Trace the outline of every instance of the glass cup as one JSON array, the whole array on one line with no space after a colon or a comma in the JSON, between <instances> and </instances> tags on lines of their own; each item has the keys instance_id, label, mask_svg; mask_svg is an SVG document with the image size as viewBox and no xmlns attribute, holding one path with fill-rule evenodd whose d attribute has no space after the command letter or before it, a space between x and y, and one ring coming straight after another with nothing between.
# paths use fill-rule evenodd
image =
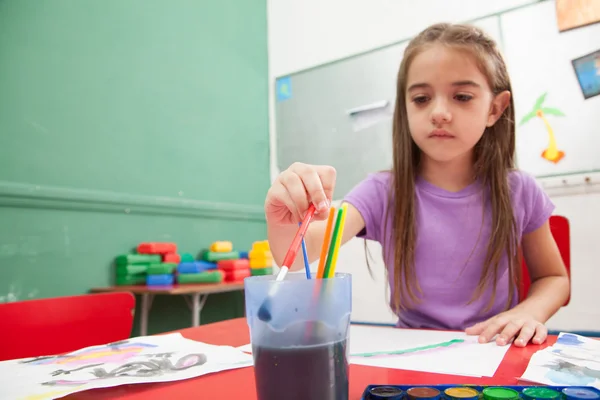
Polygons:
<instances>
[{"instance_id":1,"label":"glass cup","mask_svg":"<svg viewBox=\"0 0 600 400\"><path fill-rule=\"evenodd\" d=\"M348 363L352 289L351 274L338 273L331 279L307 279L305 273L288 273L285 280L277 282L274 276L255 276L244 279L246 316L251 338L257 396L258 400L302 399L335 400L347 400L349 391ZM271 293L275 284L277 292ZM265 318L265 310L271 319Z\"/></svg>"}]
</instances>

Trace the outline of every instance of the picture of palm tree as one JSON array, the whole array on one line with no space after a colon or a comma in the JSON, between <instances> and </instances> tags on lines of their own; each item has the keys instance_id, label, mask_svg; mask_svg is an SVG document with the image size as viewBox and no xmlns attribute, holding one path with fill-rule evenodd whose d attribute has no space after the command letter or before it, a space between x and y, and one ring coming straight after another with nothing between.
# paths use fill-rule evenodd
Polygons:
<instances>
[{"instance_id":1,"label":"picture of palm tree","mask_svg":"<svg viewBox=\"0 0 600 400\"><path fill-rule=\"evenodd\" d=\"M557 144L553 129L552 128L546 117L547 115L560 116L564 116L565 114L556 108L544 107L543 106L547 93L543 93L536 101L531 111L523 117L519 124L520 126L526 123L533 118L536 117L540 118L544 124L547 130L549 143L547 148L542 152L541 156L545 159L556 164L564 157L565 153L559 150Z\"/></svg>"}]
</instances>

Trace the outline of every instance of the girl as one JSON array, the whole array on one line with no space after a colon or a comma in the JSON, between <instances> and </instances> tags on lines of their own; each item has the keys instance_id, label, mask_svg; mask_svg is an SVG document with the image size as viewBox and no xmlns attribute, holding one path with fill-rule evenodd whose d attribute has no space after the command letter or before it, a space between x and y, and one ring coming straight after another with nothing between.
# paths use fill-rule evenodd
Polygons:
<instances>
[{"instance_id":1,"label":"girl","mask_svg":"<svg viewBox=\"0 0 600 400\"><path fill-rule=\"evenodd\" d=\"M436 24L423 31L409 43L399 69L393 131L393 169L371 174L344 197L348 207L342 244L355 236L381 242L391 290L391 307L398 316L398 327L466 330L467 334L478 335L481 343L495 339L498 346L513 342L520 347L530 342L540 344L547 338L545 323L565 302L570 291L566 270L549 229L549 222L554 206L532 177L515 169L515 116L507 68L495 43L476 27L462 25ZM265 207L269 241L275 260L280 263L310 202L314 203L318 212L305 237L310 263L317 259L324 234L328 208L334 192L336 172L333 167L296 164L280 174L268 192ZM525 257L532 281L528 297L519 303L520 268L519 252ZM291 269L302 269L302 261L299 257Z\"/></svg>"}]
</instances>

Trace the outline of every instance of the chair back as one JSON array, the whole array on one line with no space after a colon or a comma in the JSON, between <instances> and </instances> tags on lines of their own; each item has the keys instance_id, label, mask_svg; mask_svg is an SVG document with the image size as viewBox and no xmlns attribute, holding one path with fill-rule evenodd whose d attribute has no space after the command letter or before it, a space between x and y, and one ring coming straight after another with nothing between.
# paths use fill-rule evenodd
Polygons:
<instances>
[{"instance_id":1,"label":"chair back","mask_svg":"<svg viewBox=\"0 0 600 400\"><path fill-rule=\"evenodd\" d=\"M570 228L568 219L563 216L554 215L550 217L549 223L552 235L556 243L570 280ZM522 286L520 292L520 299L522 300L526 298L531 284L531 281L525 260L522 257ZM563 306L567 306L570 301L570 296L569 296Z\"/></svg>"},{"instance_id":2,"label":"chair back","mask_svg":"<svg viewBox=\"0 0 600 400\"><path fill-rule=\"evenodd\" d=\"M20 301L0 304L1 337L0 346L0 361L5 360L65 353L90 346L99 345L127 339L131 333L135 308L135 297L129 292L117 292L79 295Z\"/></svg>"}]
</instances>

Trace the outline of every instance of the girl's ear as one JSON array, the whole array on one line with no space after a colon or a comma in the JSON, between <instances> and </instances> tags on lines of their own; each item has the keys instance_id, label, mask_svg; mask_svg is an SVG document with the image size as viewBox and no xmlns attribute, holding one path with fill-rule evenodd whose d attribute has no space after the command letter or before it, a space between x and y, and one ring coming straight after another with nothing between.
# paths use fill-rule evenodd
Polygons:
<instances>
[{"instance_id":1,"label":"girl's ear","mask_svg":"<svg viewBox=\"0 0 600 400\"><path fill-rule=\"evenodd\" d=\"M487 127L491 127L496 123L508 106L510 102L511 93L507 90L499 93L494 97L491 104L487 122Z\"/></svg>"}]
</instances>

